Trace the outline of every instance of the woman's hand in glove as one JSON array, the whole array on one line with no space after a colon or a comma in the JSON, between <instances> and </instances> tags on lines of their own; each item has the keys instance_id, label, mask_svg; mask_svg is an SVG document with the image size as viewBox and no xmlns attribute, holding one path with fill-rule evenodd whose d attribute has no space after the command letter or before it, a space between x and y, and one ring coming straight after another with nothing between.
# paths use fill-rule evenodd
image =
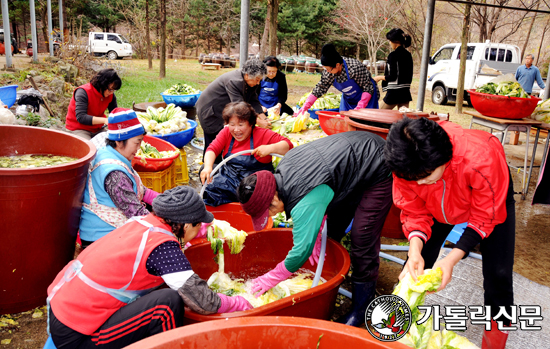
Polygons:
<instances>
[{"instance_id":1,"label":"woman's hand in glove","mask_svg":"<svg viewBox=\"0 0 550 349\"><path fill-rule=\"evenodd\" d=\"M292 275L292 272L288 271L285 266L283 260L272 270L265 274L253 280L252 293L257 295L254 296L257 298L275 286L280 282L285 280Z\"/></svg>"},{"instance_id":2,"label":"woman's hand in glove","mask_svg":"<svg viewBox=\"0 0 550 349\"><path fill-rule=\"evenodd\" d=\"M251 304L244 298L240 296L230 297L220 293L217 293L221 300L221 305L217 312L218 313L227 313L239 311L245 311L253 308Z\"/></svg>"}]
</instances>

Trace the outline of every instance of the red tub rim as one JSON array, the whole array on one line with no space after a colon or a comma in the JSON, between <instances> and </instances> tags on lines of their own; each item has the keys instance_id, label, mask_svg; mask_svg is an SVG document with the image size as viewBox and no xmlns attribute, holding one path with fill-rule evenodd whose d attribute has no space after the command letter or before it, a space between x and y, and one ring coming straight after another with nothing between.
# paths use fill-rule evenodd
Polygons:
<instances>
[{"instance_id":1,"label":"red tub rim","mask_svg":"<svg viewBox=\"0 0 550 349\"><path fill-rule=\"evenodd\" d=\"M244 311L208 315L207 317L213 319L219 319L240 317L244 314L255 317L259 313L271 313L286 308L285 303L292 302L302 302L318 296L319 294L323 294L331 291L338 285L343 282L350 268L351 262L348 251L339 243L329 238L326 242L333 244L341 252L343 260L343 266L335 276L324 283L315 287L298 293L292 296L284 298L260 307ZM185 310L185 317L197 321L205 321L201 319L206 316L199 314L186 307ZM275 230L279 233L285 231L292 233L292 228L273 228L255 232L248 232L249 235L264 233ZM204 243L194 245L190 248L200 246L204 244L210 245L210 242L202 242Z\"/></svg>"},{"instance_id":2,"label":"red tub rim","mask_svg":"<svg viewBox=\"0 0 550 349\"><path fill-rule=\"evenodd\" d=\"M323 333L339 336L345 334L350 337L369 338L374 342L392 349L405 349L410 347L398 342L384 342L374 338L366 329L358 328L334 322L316 319L298 317L280 316L262 316L258 317L245 317L212 321L187 325L143 339L126 347L128 349L157 348L166 346L175 341L181 341L182 338L198 335L216 330L231 330L235 332L239 329L259 327L271 327L275 326L279 327L304 328L311 330L317 330Z\"/></svg>"},{"instance_id":3,"label":"red tub rim","mask_svg":"<svg viewBox=\"0 0 550 349\"><path fill-rule=\"evenodd\" d=\"M31 133L37 131L44 132L50 132L57 133L64 136L75 138L85 143L89 146L89 150L87 154L73 162L54 166L35 168L18 169L0 168L0 176L29 175L33 175L66 171L81 167L83 163L90 162L94 157L96 153L96 148L92 142L71 134L65 132L43 128L38 128L30 126L12 125L0 125L0 127L5 127L22 128L29 129ZM9 155L0 155L4 157ZM16 154L19 155L26 155L24 154Z\"/></svg>"}]
</instances>

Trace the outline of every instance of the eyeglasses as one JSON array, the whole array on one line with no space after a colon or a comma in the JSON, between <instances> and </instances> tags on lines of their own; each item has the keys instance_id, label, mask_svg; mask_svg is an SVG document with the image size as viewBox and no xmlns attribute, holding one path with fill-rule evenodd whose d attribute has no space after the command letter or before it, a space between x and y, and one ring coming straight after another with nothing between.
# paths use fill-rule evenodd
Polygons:
<instances>
[{"instance_id":1,"label":"eyeglasses","mask_svg":"<svg viewBox=\"0 0 550 349\"><path fill-rule=\"evenodd\" d=\"M108 89L106 90L112 93L116 92L115 91L115 89Z\"/></svg>"}]
</instances>

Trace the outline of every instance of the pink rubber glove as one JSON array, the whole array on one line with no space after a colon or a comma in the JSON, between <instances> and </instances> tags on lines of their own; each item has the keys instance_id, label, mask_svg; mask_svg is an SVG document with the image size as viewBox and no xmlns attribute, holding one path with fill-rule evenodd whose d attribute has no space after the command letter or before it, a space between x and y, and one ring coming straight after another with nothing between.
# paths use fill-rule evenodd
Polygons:
<instances>
[{"instance_id":1,"label":"pink rubber glove","mask_svg":"<svg viewBox=\"0 0 550 349\"><path fill-rule=\"evenodd\" d=\"M208 227L212 225L213 223L214 222L208 223L203 223L205 222L201 223L201 228L200 228L198 233L194 239L203 238L205 238L207 234ZM187 248L191 246L191 244L189 241L185 246L185 248Z\"/></svg>"},{"instance_id":2,"label":"pink rubber glove","mask_svg":"<svg viewBox=\"0 0 550 349\"><path fill-rule=\"evenodd\" d=\"M309 261L313 267L316 263L318 263L320 255L322 242L322 231L326 222L327 215L326 217L326 214L323 218L319 231L317 238L316 243L312 252L311 256L309 257Z\"/></svg>"},{"instance_id":3,"label":"pink rubber glove","mask_svg":"<svg viewBox=\"0 0 550 349\"><path fill-rule=\"evenodd\" d=\"M144 194L143 199L142 201L150 205L152 205L153 200L159 195L159 193L155 191L147 188Z\"/></svg>"},{"instance_id":4,"label":"pink rubber glove","mask_svg":"<svg viewBox=\"0 0 550 349\"><path fill-rule=\"evenodd\" d=\"M372 96L371 94L367 92L363 92L361 98L361 99L358 103L356 108L354 109L362 109L366 107Z\"/></svg>"},{"instance_id":5,"label":"pink rubber glove","mask_svg":"<svg viewBox=\"0 0 550 349\"><path fill-rule=\"evenodd\" d=\"M205 223L203 222L196 237L194 238L205 238L207 234L208 227L212 225L213 223L214 222L209 223Z\"/></svg>"},{"instance_id":6,"label":"pink rubber glove","mask_svg":"<svg viewBox=\"0 0 550 349\"><path fill-rule=\"evenodd\" d=\"M227 313L239 311L245 311L253 308L251 304L244 298L240 296L230 297L220 293L217 293L221 300L221 305L217 312L218 313Z\"/></svg>"},{"instance_id":7,"label":"pink rubber glove","mask_svg":"<svg viewBox=\"0 0 550 349\"><path fill-rule=\"evenodd\" d=\"M292 272L288 271L285 266L282 260L275 268L269 272L253 280L252 293L257 295L254 296L257 298L275 286L280 282L285 280L292 275Z\"/></svg>"},{"instance_id":8,"label":"pink rubber glove","mask_svg":"<svg viewBox=\"0 0 550 349\"><path fill-rule=\"evenodd\" d=\"M303 112L307 112L315 102L318 99L312 94L310 94L302 107L298 112L293 115L295 117L303 113Z\"/></svg>"}]
</instances>

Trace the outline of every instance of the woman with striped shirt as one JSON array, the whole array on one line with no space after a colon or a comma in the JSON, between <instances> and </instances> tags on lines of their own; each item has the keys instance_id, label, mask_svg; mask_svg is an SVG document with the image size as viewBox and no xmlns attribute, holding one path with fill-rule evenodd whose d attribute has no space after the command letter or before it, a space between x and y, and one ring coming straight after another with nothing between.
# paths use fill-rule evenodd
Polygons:
<instances>
[{"instance_id":1,"label":"woman with striped shirt","mask_svg":"<svg viewBox=\"0 0 550 349\"><path fill-rule=\"evenodd\" d=\"M379 76L372 78L377 82L382 81L382 89L387 93L380 106L380 109L390 109L405 107L409 108L409 103L412 99L410 91L410 85L412 81L413 73L413 62L411 53L405 49L411 45L411 37L398 28L395 28L387 33L386 38L390 41L390 45L393 50L388 56L385 72L383 76Z\"/></svg>"}]
</instances>

